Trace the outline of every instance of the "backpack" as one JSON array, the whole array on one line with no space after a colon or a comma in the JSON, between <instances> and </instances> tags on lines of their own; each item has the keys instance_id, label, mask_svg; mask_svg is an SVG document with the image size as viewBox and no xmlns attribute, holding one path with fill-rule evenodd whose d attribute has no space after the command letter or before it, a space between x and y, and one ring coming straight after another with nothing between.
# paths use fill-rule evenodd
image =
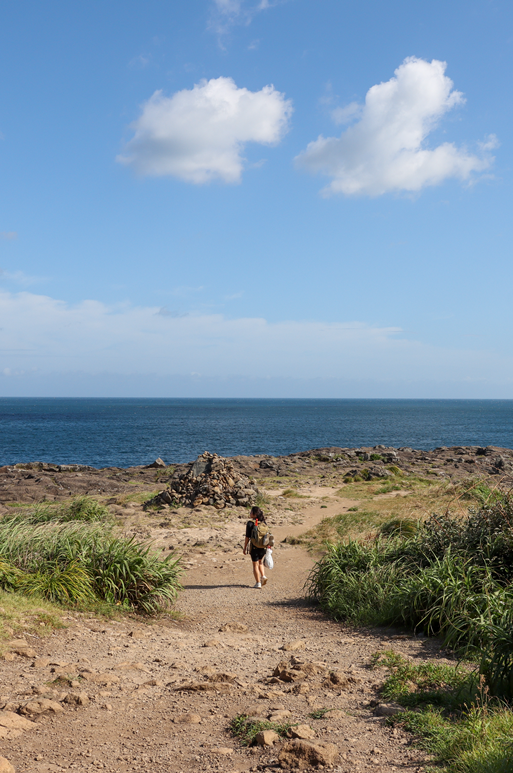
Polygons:
<instances>
[{"instance_id":1,"label":"backpack","mask_svg":"<svg viewBox=\"0 0 513 773\"><path fill-rule=\"evenodd\" d=\"M259 523L256 519L251 531L251 542L254 547L261 548L266 548L274 545L274 536L270 533L269 528L265 523L261 522Z\"/></svg>"}]
</instances>

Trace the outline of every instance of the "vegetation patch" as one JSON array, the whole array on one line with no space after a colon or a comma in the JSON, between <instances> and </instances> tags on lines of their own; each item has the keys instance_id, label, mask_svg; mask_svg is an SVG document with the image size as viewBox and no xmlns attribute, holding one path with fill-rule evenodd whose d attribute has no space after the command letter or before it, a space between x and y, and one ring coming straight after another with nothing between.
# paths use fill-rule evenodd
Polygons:
<instances>
[{"instance_id":1,"label":"vegetation patch","mask_svg":"<svg viewBox=\"0 0 513 773\"><path fill-rule=\"evenodd\" d=\"M135 539L116 535L108 512L98 504L84 498L59 507L38 507L20 513L10 514L0 521L0 588L34 598L38 597L67 606L84 608L97 601L149 614L157 612L175 599L179 589L180 563L170 554L163 560L146 544Z\"/></svg>"},{"instance_id":2,"label":"vegetation patch","mask_svg":"<svg viewBox=\"0 0 513 773\"><path fill-rule=\"evenodd\" d=\"M294 725L286 722L281 723L273 722L266 720L256 720L243 714L235 716L230 725L230 729L233 735L238 738L243 746L249 746L253 745L259 732L266 730L272 730L277 733L280 737L286 737L288 732Z\"/></svg>"},{"instance_id":3,"label":"vegetation patch","mask_svg":"<svg viewBox=\"0 0 513 773\"><path fill-rule=\"evenodd\" d=\"M326 708L322 708L315 710L307 715L313 719L319 720L324 719L326 714L334 709Z\"/></svg>"},{"instance_id":4,"label":"vegetation patch","mask_svg":"<svg viewBox=\"0 0 513 773\"><path fill-rule=\"evenodd\" d=\"M446 644L466 655L476 658L490 694L509 701L513 699L513 503L509 495L502 495L490 505L469 511L465 517L434 515L422 524L413 536L381 537L364 543L353 540L328 544L326 553L313 569L307 587L309 595L336 619L366 624L397 624L432 635L441 635Z\"/></svg>"},{"instance_id":5,"label":"vegetation patch","mask_svg":"<svg viewBox=\"0 0 513 773\"><path fill-rule=\"evenodd\" d=\"M49 634L56 629L65 627L63 619L66 613L62 607L39 598L30 598L16 592L0 590L0 652L2 648L2 641L29 633L42 637Z\"/></svg>"},{"instance_id":6,"label":"vegetation patch","mask_svg":"<svg viewBox=\"0 0 513 773\"><path fill-rule=\"evenodd\" d=\"M498 700L490 698L482 676L479 681L474 674L460 667L437 663L411 663L392 651L374 654L373 667L388 667L389 674L381 690L383 698L399 702L406 710L390 718L388 722L414 734L418 745L432 755L437 771L448 773L506 773L513 770L513 712Z\"/></svg>"}]
</instances>

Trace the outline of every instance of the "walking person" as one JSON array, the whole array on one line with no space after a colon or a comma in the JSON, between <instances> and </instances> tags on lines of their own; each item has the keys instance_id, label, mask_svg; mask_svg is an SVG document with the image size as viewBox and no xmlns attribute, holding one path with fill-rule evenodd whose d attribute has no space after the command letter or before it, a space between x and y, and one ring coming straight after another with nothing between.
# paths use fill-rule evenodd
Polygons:
<instances>
[{"instance_id":1,"label":"walking person","mask_svg":"<svg viewBox=\"0 0 513 773\"><path fill-rule=\"evenodd\" d=\"M245 556L249 551L253 565L253 571L256 582L253 588L260 589L267 583L263 561L266 554L266 548L254 544L256 540L252 537L256 525L257 531L263 535L269 531L266 522L265 515L259 507L253 506L250 512L250 519L246 525L245 541L243 551Z\"/></svg>"}]
</instances>

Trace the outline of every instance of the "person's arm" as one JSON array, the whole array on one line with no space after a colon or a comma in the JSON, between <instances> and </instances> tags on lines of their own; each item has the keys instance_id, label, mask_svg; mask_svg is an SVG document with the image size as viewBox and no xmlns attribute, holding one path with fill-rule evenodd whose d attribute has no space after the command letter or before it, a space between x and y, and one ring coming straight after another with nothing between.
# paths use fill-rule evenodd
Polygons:
<instances>
[{"instance_id":1,"label":"person's arm","mask_svg":"<svg viewBox=\"0 0 513 773\"><path fill-rule=\"evenodd\" d=\"M244 556L247 552L247 547L250 540L248 537L245 537L245 541L243 551Z\"/></svg>"}]
</instances>

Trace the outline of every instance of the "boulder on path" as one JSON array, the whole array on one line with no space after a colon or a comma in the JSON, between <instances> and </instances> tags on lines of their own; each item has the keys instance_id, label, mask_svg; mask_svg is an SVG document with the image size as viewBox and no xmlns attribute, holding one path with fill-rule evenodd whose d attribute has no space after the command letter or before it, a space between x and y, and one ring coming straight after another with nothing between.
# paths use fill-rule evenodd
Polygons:
<instances>
[{"instance_id":1,"label":"boulder on path","mask_svg":"<svg viewBox=\"0 0 513 773\"><path fill-rule=\"evenodd\" d=\"M299 739L294 739L286 744L282 749L279 755L279 761L282 768L295 768L302 769L310 767L330 766L334 764L338 755L337 747L333 744L327 743L326 744L314 743Z\"/></svg>"},{"instance_id":2,"label":"boulder on path","mask_svg":"<svg viewBox=\"0 0 513 773\"><path fill-rule=\"evenodd\" d=\"M0 773L15 773L15 769L11 763L4 757L0 755Z\"/></svg>"},{"instance_id":3,"label":"boulder on path","mask_svg":"<svg viewBox=\"0 0 513 773\"><path fill-rule=\"evenodd\" d=\"M3 727L9 730L28 730L36 727L35 723L13 712L4 710L5 711L0 711L0 727Z\"/></svg>"},{"instance_id":4,"label":"boulder on path","mask_svg":"<svg viewBox=\"0 0 513 773\"><path fill-rule=\"evenodd\" d=\"M259 732L255 737L255 744L262 746L273 746L279 739L279 735L275 731L267 729Z\"/></svg>"},{"instance_id":5,"label":"boulder on path","mask_svg":"<svg viewBox=\"0 0 513 773\"><path fill-rule=\"evenodd\" d=\"M393 716L401 712L405 711L405 708L396 703L389 703L387 704L380 704L376 706L373 713L376 716L384 717Z\"/></svg>"},{"instance_id":6,"label":"boulder on path","mask_svg":"<svg viewBox=\"0 0 513 773\"><path fill-rule=\"evenodd\" d=\"M26 640L22 639L17 639L9 642L8 646L11 652L13 652L23 657L29 658L33 658L37 657L37 653L35 649L32 648Z\"/></svg>"},{"instance_id":7,"label":"boulder on path","mask_svg":"<svg viewBox=\"0 0 513 773\"><path fill-rule=\"evenodd\" d=\"M61 704L56 701L42 698L43 699L33 700L28 702L21 706L19 710L21 714L28 715L39 715L44 713L51 712L55 714L63 712L64 710Z\"/></svg>"},{"instance_id":8,"label":"boulder on path","mask_svg":"<svg viewBox=\"0 0 513 773\"><path fill-rule=\"evenodd\" d=\"M204 452L194 463L190 463L185 473L178 473L172 478L168 488L143 504L143 508L166 505L187 506L211 505L222 510L226 505L239 506L246 506L254 503L259 492L254 482L247 476L236 471L232 463L228 460L215 454Z\"/></svg>"},{"instance_id":9,"label":"boulder on path","mask_svg":"<svg viewBox=\"0 0 513 773\"><path fill-rule=\"evenodd\" d=\"M297 640L292 642L286 643L280 648L284 651L296 651L300 650L305 649L305 640Z\"/></svg>"},{"instance_id":10,"label":"boulder on path","mask_svg":"<svg viewBox=\"0 0 513 773\"><path fill-rule=\"evenodd\" d=\"M290 728L289 733L289 737L305 740L311 740L316 736L316 732L309 725L302 724Z\"/></svg>"}]
</instances>

